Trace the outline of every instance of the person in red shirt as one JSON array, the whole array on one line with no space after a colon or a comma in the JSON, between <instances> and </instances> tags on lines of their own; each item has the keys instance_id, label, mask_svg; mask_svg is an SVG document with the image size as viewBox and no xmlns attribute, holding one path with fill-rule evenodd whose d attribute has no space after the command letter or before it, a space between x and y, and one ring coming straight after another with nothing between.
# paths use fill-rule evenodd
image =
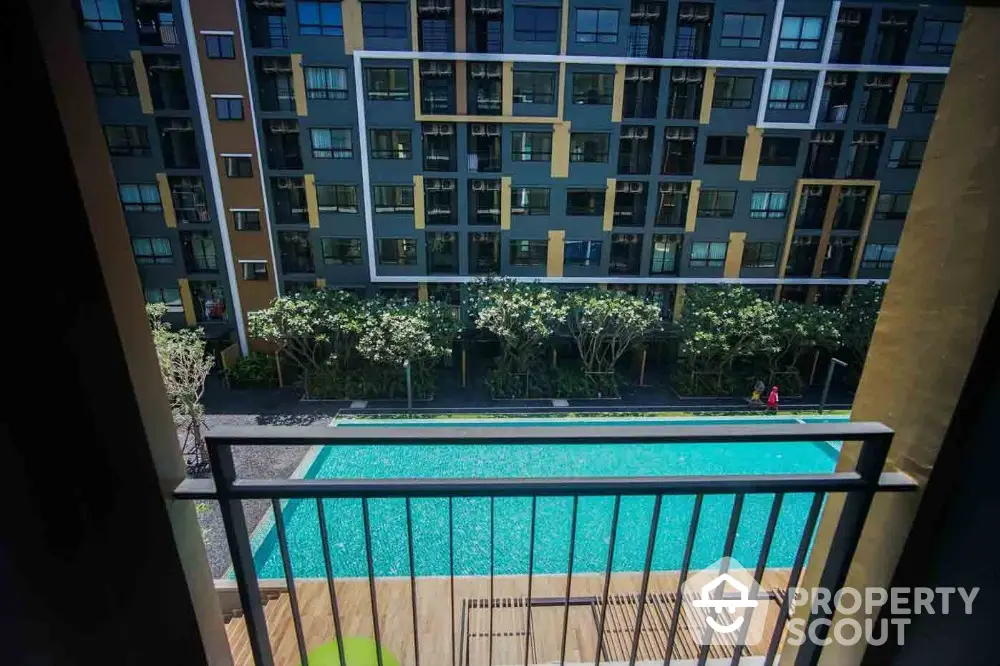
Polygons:
<instances>
[{"instance_id":1,"label":"person in red shirt","mask_svg":"<svg viewBox=\"0 0 1000 666\"><path fill-rule=\"evenodd\" d=\"M779 398L778 386L773 386L769 394L767 401L767 410L769 411L773 410L776 414L778 410Z\"/></svg>"}]
</instances>

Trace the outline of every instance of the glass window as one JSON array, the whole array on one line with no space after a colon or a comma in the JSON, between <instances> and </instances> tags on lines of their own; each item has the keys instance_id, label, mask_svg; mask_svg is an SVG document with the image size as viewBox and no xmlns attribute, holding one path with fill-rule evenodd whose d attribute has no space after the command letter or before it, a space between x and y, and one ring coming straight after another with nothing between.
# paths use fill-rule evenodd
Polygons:
<instances>
[{"instance_id":1,"label":"glass window","mask_svg":"<svg viewBox=\"0 0 1000 666\"><path fill-rule=\"evenodd\" d=\"M961 26L961 22L953 21L925 20L923 28L918 44L918 51L922 53L931 53L943 55L949 55L953 53Z\"/></svg>"},{"instance_id":2,"label":"glass window","mask_svg":"<svg viewBox=\"0 0 1000 666\"><path fill-rule=\"evenodd\" d=\"M891 168L919 168L922 162L927 142L922 140L911 140L894 140L891 145L887 167Z\"/></svg>"},{"instance_id":3,"label":"glass window","mask_svg":"<svg viewBox=\"0 0 1000 666\"><path fill-rule=\"evenodd\" d=\"M785 110L802 110L806 108L812 83L806 79L774 79L771 84L768 102L768 109Z\"/></svg>"},{"instance_id":4,"label":"glass window","mask_svg":"<svg viewBox=\"0 0 1000 666\"><path fill-rule=\"evenodd\" d=\"M172 264L173 260L172 251L169 239L162 237L147 237L141 238L137 237L132 239L132 244L135 260L137 264Z\"/></svg>"},{"instance_id":5,"label":"glass window","mask_svg":"<svg viewBox=\"0 0 1000 666\"><path fill-rule=\"evenodd\" d=\"M545 240L510 240L510 263L514 266L544 266L547 261L547 248L548 242Z\"/></svg>"},{"instance_id":6,"label":"glass window","mask_svg":"<svg viewBox=\"0 0 1000 666\"><path fill-rule=\"evenodd\" d=\"M721 267L725 264L725 260L728 244L725 242L692 242L689 263L690 267Z\"/></svg>"},{"instance_id":7,"label":"glass window","mask_svg":"<svg viewBox=\"0 0 1000 666\"><path fill-rule=\"evenodd\" d=\"M755 14L724 13L723 18L720 42L721 47L750 48L760 47L762 40L764 15Z\"/></svg>"},{"instance_id":8,"label":"glass window","mask_svg":"<svg viewBox=\"0 0 1000 666\"><path fill-rule=\"evenodd\" d=\"M514 71L514 86L513 99L515 103L534 104L553 104L555 100L555 73L548 72Z\"/></svg>"},{"instance_id":9,"label":"glass window","mask_svg":"<svg viewBox=\"0 0 1000 666\"><path fill-rule=\"evenodd\" d=\"M797 159L801 139L792 137L771 137L765 136L762 141L761 153L759 161L759 166L795 166Z\"/></svg>"},{"instance_id":10,"label":"glass window","mask_svg":"<svg viewBox=\"0 0 1000 666\"><path fill-rule=\"evenodd\" d=\"M375 159L396 159L403 160L412 158L411 132L407 130L370 130L371 150L371 157Z\"/></svg>"},{"instance_id":11,"label":"glass window","mask_svg":"<svg viewBox=\"0 0 1000 666\"><path fill-rule=\"evenodd\" d=\"M278 245L280 253L282 272L286 274L299 273L315 273L315 268L310 241L310 233L306 231L279 231L278 236Z\"/></svg>"},{"instance_id":12,"label":"glass window","mask_svg":"<svg viewBox=\"0 0 1000 666\"><path fill-rule=\"evenodd\" d=\"M781 247L779 243L771 242L747 242L744 247L744 251L742 259L742 268L773 268L777 266L779 252Z\"/></svg>"},{"instance_id":13,"label":"glass window","mask_svg":"<svg viewBox=\"0 0 1000 666\"><path fill-rule=\"evenodd\" d=\"M910 113L936 113L944 86L943 82L931 82L911 81L908 85L904 99L903 112Z\"/></svg>"},{"instance_id":14,"label":"glass window","mask_svg":"<svg viewBox=\"0 0 1000 666\"><path fill-rule=\"evenodd\" d=\"M145 302L151 304L161 303L167 305L168 312L183 312L183 306L178 288L151 288L147 287L145 290Z\"/></svg>"},{"instance_id":15,"label":"glass window","mask_svg":"<svg viewBox=\"0 0 1000 666\"><path fill-rule=\"evenodd\" d=\"M348 96L347 79L346 69L334 67L304 67L304 72L306 95L308 99L346 100Z\"/></svg>"},{"instance_id":16,"label":"glass window","mask_svg":"<svg viewBox=\"0 0 1000 666\"><path fill-rule=\"evenodd\" d=\"M363 37L368 38L407 38L407 16L408 8L405 3L362 2L362 15Z\"/></svg>"},{"instance_id":17,"label":"glass window","mask_svg":"<svg viewBox=\"0 0 1000 666\"><path fill-rule=\"evenodd\" d=\"M358 213L357 185L324 185L316 184L318 211L323 212Z\"/></svg>"},{"instance_id":18,"label":"glass window","mask_svg":"<svg viewBox=\"0 0 1000 666\"><path fill-rule=\"evenodd\" d=\"M86 29L97 31L123 31L124 27L120 11L119 0L81 0L80 5L83 24Z\"/></svg>"},{"instance_id":19,"label":"glass window","mask_svg":"<svg viewBox=\"0 0 1000 666\"><path fill-rule=\"evenodd\" d=\"M137 96L137 90L134 71L131 63L97 62L91 62L88 66L95 94L99 96Z\"/></svg>"},{"instance_id":20,"label":"glass window","mask_svg":"<svg viewBox=\"0 0 1000 666\"><path fill-rule=\"evenodd\" d=\"M613 44L617 42L619 11L615 9L578 9L575 41L579 43L606 43Z\"/></svg>"},{"instance_id":21,"label":"glass window","mask_svg":"<svg viewBox=\"0 0 1000 666\"><path fill-rule=\"evenodd\" d=\"M234 39L232 35L218 35L208 34L204 35L205 41L206 56L210 59L235 59L235 54Z\"/></svg>"},{"instance_id":22,"label":"glass window","mask_svg":"<svg viewBox=\"0 0 1000 666\"><path fill-rule=\"evenodd\" d=\"M237 231L259 231L261 227L259 210L232 210L233 220L234 226Z\"/></svg>"},{"instance_id":23,"label":"glass window","mask_svg":"<svg viewBox=\"0 0 1000 666\"><path fill-rule=\"evenodd\" d=\"M366 68L365 73L367 98L371 100L393 100L398 101L410 99L409 71L402 68Z\"/></svg>"},{"instance_id":24,"label":"glass window","mask_svg":"<svg viewBox=\"0 0 1000 666\"><path fill-rule=\"evenodd\" d=\"M139 125L105 125L104 130L110 154L114 156L151 156L147 127Z\"/></svg>"},{"instance_id":25,"label":"glass window","mask_svg":"<svg viewBox=\"0 0 1000 666\"><path fill-rule=\"evenodd\" d=\"M538 132L516 131L512 133L512 157L514 161L542 161L547 162L551 160L552 142L552 132Z\"/></svg>"},{"instance_id":26,"label":"glass window","mask_svg":"<svg viewBox=\"0 0 1000 666\"><path fill-rule=\"evenodd\" d=\"M531 215L548 215L550 204L550 190L546 188L530 187L519 187L513 189L511 202L512 206L512 214Z\"/></svg>"},{"instance_id":27,"label":"glass window","mask_svg":"<svg viewBox=\"0 0 1000 666\"><path fill-rule=\"evenodd\" d=\"M353 159L353 149L351 129L311 128L310 135L313 158L324 159Z\"/></svg>"},{"instance_id":28,"label":"glass window","mask_svg":"<svg viewBox=\"0 0 1000 666\"><path fill-rule=\"evenodd\" d=\"M597 266L601 263L602 241L566 241L564 245L564 266Z\"/></svg>"},{"instance_id":29,"label":"glass window","mask_svg":"<svg viewBox=\"0 0 1000 666\"><path fill-rule=\"evenodd\" d=\"M252 281L268 281L267 261L261 261L241 260L240 264L243 280Z\"/></svg>"},{"instance_id":30,"label":"glass window","mask_svg":"<svg viewBox=\"0 0 1000 666\"><path fill-rule=\"evenodd\" d=\"M745 137L741 136L717 136L707 136L704 160L704 164L732 165L741 163L744 151Z\"/></svg>"},{"instance_id":31,"label":"glass window","mask_svg":"<svg viewBox=\"0 0 1000 666\"><path fill-rule=\"evenodd\" d=\"M603 216L605 204L605 189L569 189L567 192L567 204L566 215L591 216Z\"/></svg>"},{"instance_id":32,"label":"glass window","mask_svg":"<svg viewBox=\"0 0 1000 666\"><path fill-rule=\"evenodd\" d=\"M572 94L574 104L610 105L613 99L614 75L610 74L599 74L575 73L573 77Z\"/></svg>"},{"instance_id":33,"label":"glass window","mask_svg":"<svg viewBox=\"0 0 1000 666\"><path fill-rule=\"evenodd\" d=\"M242 98L213 98L217 119L221 121L238 121L244 119L243 102Z\"/></svg>"},{"instance_id":34,"label":"glass window","mask_svg":"<svg viewBox=\"0 0 1000 666\"><path fill-rule=\"evenodd\" d=\"M322 238L321 240L323 257L324 263L328 265L356 265L362 263L362 243L360 238Z\"/></svg>"},{"instance_id":35,"label":"glass window","mask_svg":"<svg viewBox=\"0 0 1000 666\"><path fill-rule=\"evenodd\" d=\"M198 322L219 321L227 321L228 319L224 288L215 281L191 280L190 285L194 311Z\"/></svg>"},{"instance_id":36,"label":"glass window","mask_svg":"<svg viewBox=\"0 0 1000 666\"><path fill-rule=\"evenodd\" d=\"M655 234L652 240L651 262L650 273L654 275L673 274L677 272L677 258L683 242L682 237L678 235Z\"/></svg>"},{"instance_id":37,"label":"glass window","mask_svg":"<svg viewBox=\"0 0 1000 666\"><path fill-rule=\"evenodd\" d=\"M743 109L750 109L752 101L755 81L755 77L717 76L712 105L716 108Z\"/></svg>"},{"instance_id":38,"label":"glass window","mask_svg":"<svg viewBox=\"0 0 1000 666\"><path fill-rule=\"evenodd\" d=\"M297 3L298 12L299 31L301 35L312 35L339 36L343 35L343 23L341 6L340 2L312 1L305 1L301 0Z\"/></svg>"},{"instance_id":39,"label":"glass window","mask_svg":"<svg viewBox=\"0 0 1000 666\"><path fill-rule=\"evenodd\" d=\"M514 6L514 40L526 42L556 42L560 30L559 9L554 7Z\"/></svg>"},{"instance_id":40,"label":"glass window","mask_svg":"<svg viewBox=\"0 0 1000 666\"><path fill-rule=\"evenodd\" d=\"M572 133L570 141L570 162L603 163L608 161L610 135L601 133Z\"/></svg>"},{"instance_id":41,"label":"glass window","mask_svg":"<svg viewBox=\"0 0 1000 666\"><path fill-rule=\"evenodd\" d=\"M230 178L251 178L253 175L252 162L250 157L238 156L223 156L223 160L226 176Z\"/></svg>"},{"instance_id":42,"label":"glass window","mask_svg":"<svg viewBox=\"0 0 1000 666\"><path fill-rule=\"evenodd\" d=\"M752 193L750 216L753 219L783 219L786 215L788 203L788 193L781 191L764 191Z\"/></svg>"},{"instance_id":43,"label":"glass window","mask_svg":"<svg viewBox=\"0 0 1000 666\"><path fill-rule=\"evenodd\" d=\"M187 177L169 176L168 180L175 213L179 222L190 223L209 222L211 218L208 208L206 194L203 181L200 177Z\"/></svg>"},{"instance_id":44,"label":"glass window","mask_svg":"<svg viewBox=\"0 0 1000 666\"><path fill-rule=\"evenodd\" d=\"M801 50L815 50L819 48L823 30L824 19L820 17L783 16L779 40L779 48Z\"/></svg>"},{"instance_id":45,"label":"glass window","mask_svg":"<svg viewBox=\"0 0 1000 666\"><path fill-rule=\"evenodd\" d=\"M119 195L124 210L128 212L157 212L162 211L162 205L158 185L154 184L119 184Z\"/></svg>"},{"instance_id":46,"label":"glass window","mask_svg":"<svg viewBox=\"0 0 1000 666\"><path fill-rule=\"evenodd\" d=\"M877 219L895 219L902 220L906 217L912 196L911 192L895 193L887 192L879 194L874 217Z\"/></svg>"},{"instance_id":47,"label":"glass window","mask_svg":"<svg viewBox=\"0 0 1000 666\"><path fill-rule=\"evenodd\" d=\"M886 269L891 268L897 252L898 246L894 244L878 244L870 243L865 248L861 264L862 268Z\"/></svg>"},{"instance_id":48,"label":"glass window","mask_svg":"<svg viewBox=\"0 0 1000 666\"><path fill-rule=\"evenodd\" d=\"M373 187L374 211L378 213L412 213L414 209L413 186L385 185L377 185Z\"/></svg>"},{"instance_id":49,"label":"glass window","mask_svg":"<svg viewBox=\"0 0 1000 666\"><path fill-rule=\"evenodd\" d=\"M394 238L388 239L384 238L378 240L378 259L380 264L413 265L417 264L417 243L416 239L410 238Z\"/></svg>"},{"instance_id":50,"label":"glass window","mask_svg":"<svg viewBox=\"0 0 1000 666\"><path fill-rule=\"evenodd\" d=\"M702 190L699 197L697 214L701 217L706 217L725 218L734 216L736 196L736 190Z\"/></svg>"}]
</instances>

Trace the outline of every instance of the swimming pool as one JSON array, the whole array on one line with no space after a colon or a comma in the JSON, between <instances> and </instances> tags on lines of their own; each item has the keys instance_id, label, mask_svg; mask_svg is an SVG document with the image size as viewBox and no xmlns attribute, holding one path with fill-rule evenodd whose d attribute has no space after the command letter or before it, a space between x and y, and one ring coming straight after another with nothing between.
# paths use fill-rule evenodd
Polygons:
<instances>
[{"instance_id":1,"label":"swimming pool","mask_svg":"<svg viewBox=\"0 0 1000 666\"><path fill-rule=\"evenodd\" d=\"M459 446L446 443L416 446L384 445L323 447L304 475L308 478L484 478L746 474L831 472L838 453L832 442L787 442L760 444L547 444ZM491 502L488 498L455 498L452 507L455 575L489 575ZM493 501L493 570L496 575L527 573L531 518L531 498L498 498ZM411 500L415 572L420 576L449 574L449 500L436 497ZM373 499L369 501L374 570L377 576L409 576L405 499ZM339 577L367 576L361 500L327 499L324 504L334 574ZM534 574L565 573L568 563L572 501L571 497L541 497L536 506ZM605 571L614 501L612 497L581 497L579 503L573 568L577 573ZM324 577L324 567L315 500L289 500L283 510L294 577ZM635 571L643 568L654 497L622 497L613 564L614 571ZM678 496L663 498L653 559L654 570L680 569L695 498ZM704 500L692 556L692 567L705 567L720 558L735 497L711 495ZM769 567L789 567L793 563L812 496L806 493L785 496L768 560ZM773 495L754 495L746 497L740 519L733 556L746 566L753 566L758 558ZM284 574L274 527L266 522L255 534L255 563L260 578L281 578ZM704 425L721 419L691 419L635 420L645 424ZM572 421L557 419L553 423L612 428L621 421ZM727 424L794 423L796 419L726 419ZM504 418L502 425L517 425Z\"/></svg>"}]
</instances>

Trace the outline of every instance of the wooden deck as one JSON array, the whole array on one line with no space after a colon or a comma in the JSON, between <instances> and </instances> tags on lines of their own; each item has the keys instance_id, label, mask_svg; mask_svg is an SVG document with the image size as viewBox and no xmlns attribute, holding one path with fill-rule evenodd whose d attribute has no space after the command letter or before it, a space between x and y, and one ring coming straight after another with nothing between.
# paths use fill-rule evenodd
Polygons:
<instances>
[{"instance_id":1,"label":"wooden deck","mask_svg":"<svg viewBox=\"0 0 1000 666\"><path fill-rule=\"evenodd\" d=\"M489 577L456 577L453 615L449 578L418 578L416 582L417 604L417 634L420 664L434 666L506 666L560 662L566 575L536 575L532 582L530 639L526 641L528 617L526 576L495 577L491 632ZM566 663L595 662L604 577L595 573L573 576L566 645ZM393 578L376 581L376 598L382 644L405 666L416 665L410 580ZM612 574L606 614L602 662L628 661L636 620L641 578L639 574ZM639 646L638 661L663 661L677 588L677 572L652 573ZM309 651L335 638L328 587L324 580L297 581L296 588L307 646ZM367 579L337 580L336 586L344 636L374 636L369 588ZM264 606L276 666L300 666L288 594L284 591ZM774 591L780 596L768 602L767 630L761 644L744 647L744 655L760 655L766 653L788 574L787 570L768 570L762 582L762 591ZM226 625L236 666L253 666L244 620L237 616ZM681 613L673 653L673 659L697 659L698 647L689 637L689 625L701 621L685 610ZM733 646L712 647L710 657L732 657Z\"/></svg>"}]
</instances>

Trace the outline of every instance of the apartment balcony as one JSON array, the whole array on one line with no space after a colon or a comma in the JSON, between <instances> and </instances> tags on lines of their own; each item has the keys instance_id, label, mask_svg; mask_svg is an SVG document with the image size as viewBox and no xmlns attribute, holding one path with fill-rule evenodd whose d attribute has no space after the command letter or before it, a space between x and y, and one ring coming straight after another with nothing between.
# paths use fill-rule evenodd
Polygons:
<instances>
[{"instance_id":1,"label":"apartment balcony","mask_svg":"<svg viewBox=\"0 0 1000 666\"><path fill-rule=\"evenodd\" d=\"M170 2L166 2L143 0L136 0L135 5L135 16L139 42L142 46L176 46L178 42L178 31Z\"/></svg>"},{"instance_id":2,"label":"apartment balcony","mask_svg":"<svg viewBox=\"0 0 1000 666\"><path fill-rule=\"evenodd\" d=\"M237 665L297 666L316 659L318 648L337 654L338 646L364 644L399 664L582 663L662 663L669 654L675 660L776 656L787 633L791 588L799 584L822 505L830 492L846 496L833 542L825 553L812 552L809 563L832 589L843 584L875 493L915 491L917 484L905 474L881 474L894 433L880 423L842 423L732 426L497 427L235 428L216 427L206 434L214 478L183 480L174 493L178 499L219 500L231 552L239 604L230 585L224 585L223 603L232 618L226 627ZM590 442L623 446L649 442L652 435L659 444L703 445L794 442L810 447L829 441L862 441L861 461L852 470L816 472L795 474L573 478L236 479L233 446L336 444L343 447L402 442L414 447L446 441L466 446L540 443L556 447ZM712 563L695 546L695 536L719 542L718 556L730 556L753 540L755 579L747 594L757 602L764 630L760 641L737 649L735 634L701 650L688 632L703 632L708 612L690 603L702 597L690 586L713 569L694 574ZM256 552L248 534L243 499L270 499L273 522ZM813 663L823 648L809 641L800 648L796 664ZM827 609L815 608L809 622L828 620ZM722 610L713 619L731 624L735 617Z\"/></svg>"},{"instance_id":3,"label":"apartment balcony","mask_svg":"<svg viewBox=\"0 0 1000 666\"><path fill-rule=\"evenodd\" d=\"M248 0L247 5L248 18L251 46L255 48L288 48L288 35L285 3L281 0Z\"/></svg>"}]
</instances>

